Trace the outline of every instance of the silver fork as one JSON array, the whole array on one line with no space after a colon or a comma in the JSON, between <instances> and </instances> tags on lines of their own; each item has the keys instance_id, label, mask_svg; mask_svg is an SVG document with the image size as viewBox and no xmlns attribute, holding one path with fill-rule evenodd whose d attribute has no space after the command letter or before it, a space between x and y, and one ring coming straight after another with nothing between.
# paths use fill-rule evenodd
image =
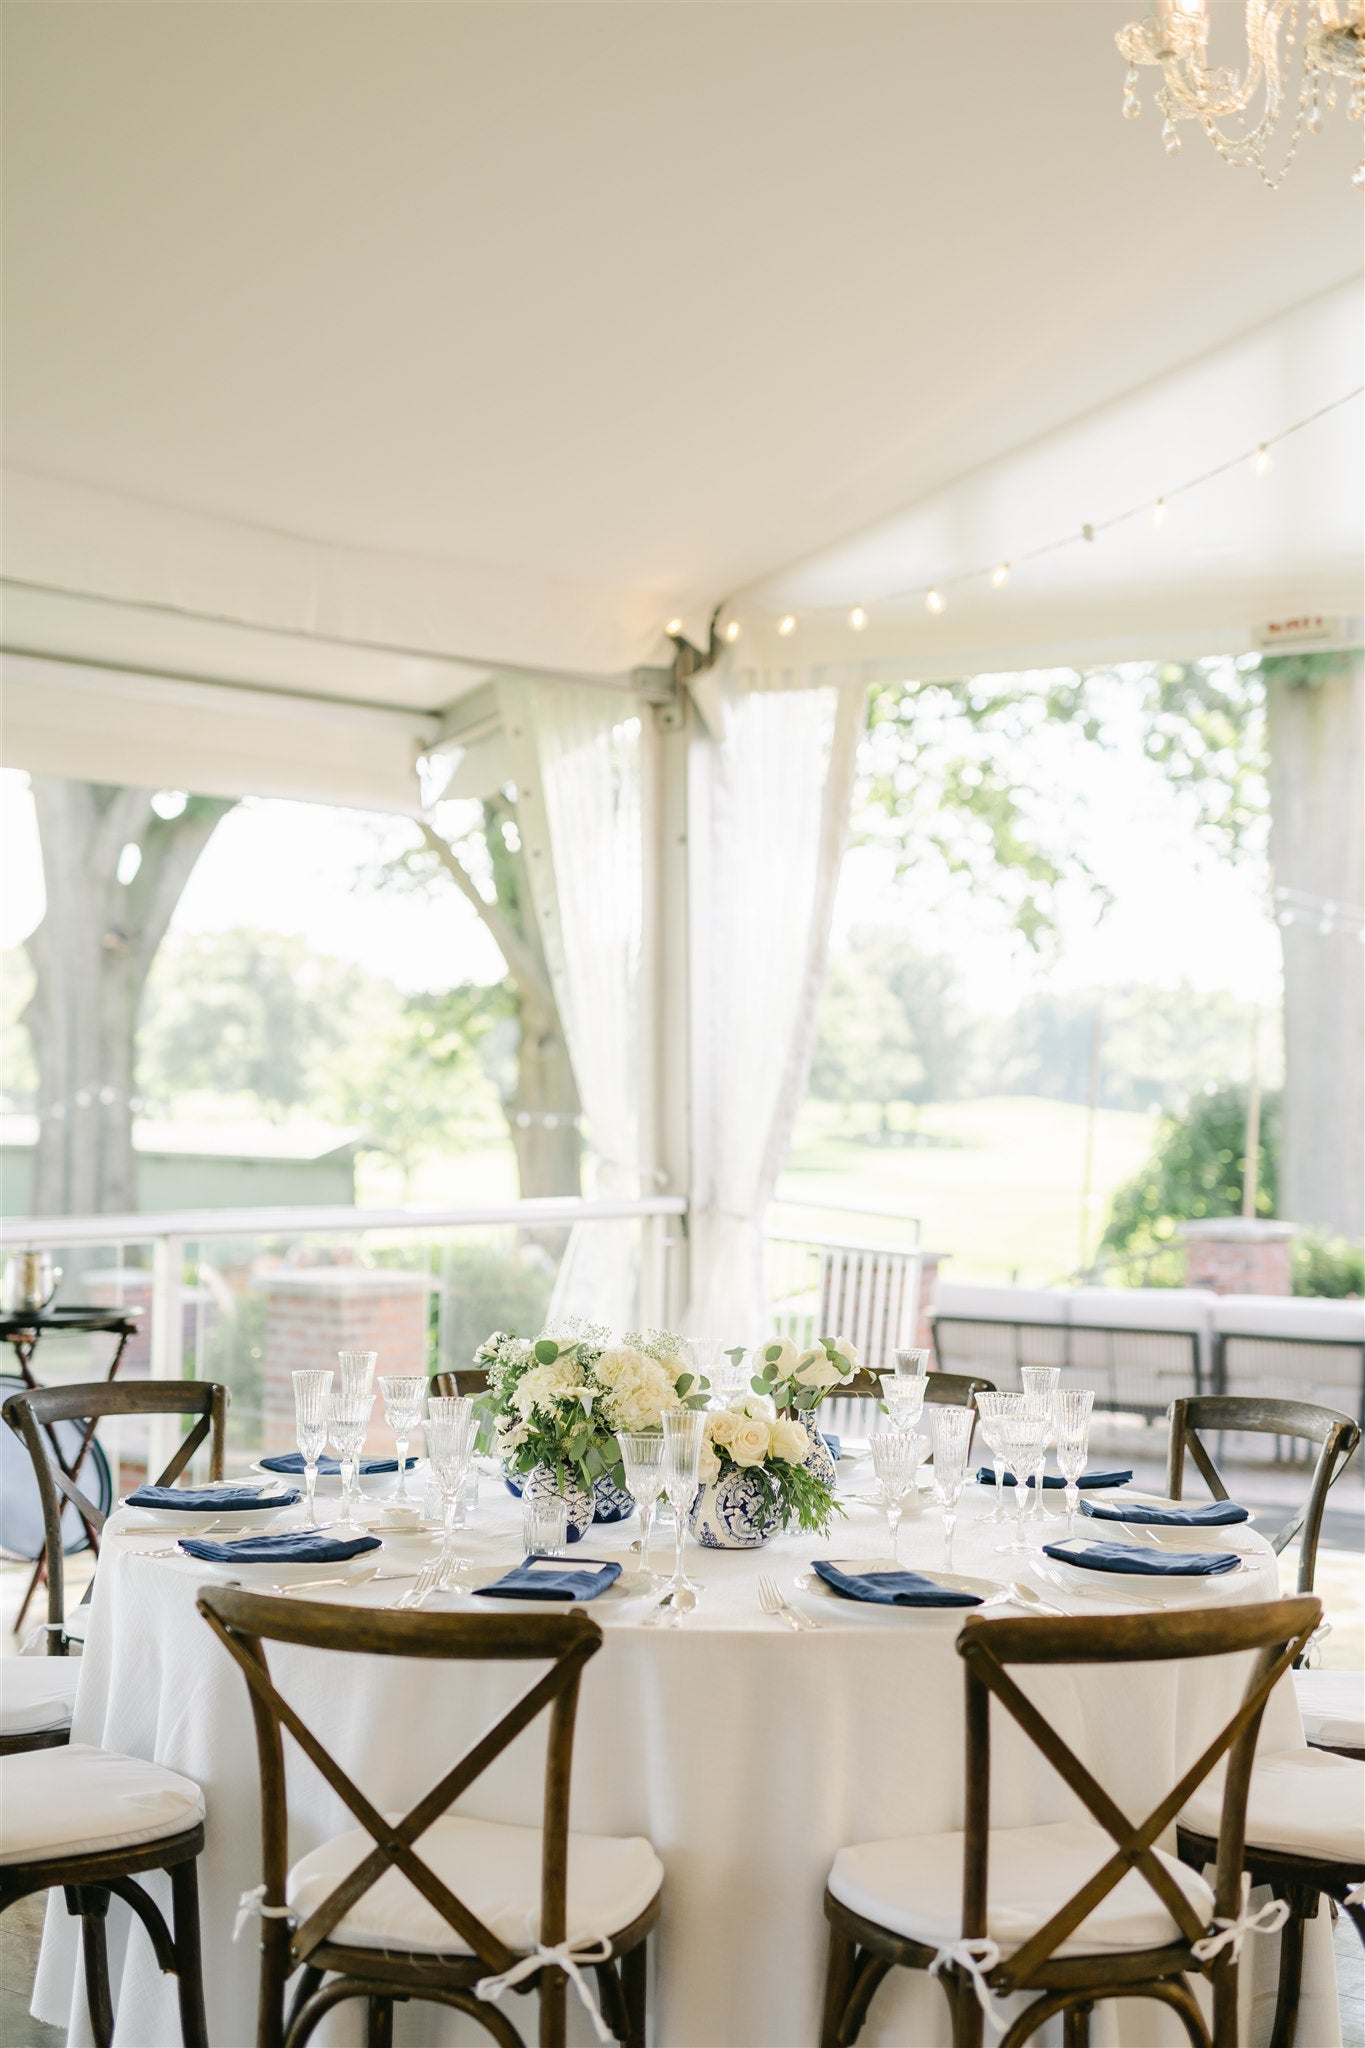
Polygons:
<instances>
[{"instance_id":1,"label":"silver fork","mask_svg":"<svg viewBox=\"0 0 1365 2048\"><path fill-rule=\"evenodd\" d=\"M443 1560L438 1557L423 1564L415 1582L393 1604L395 1609L417 1608L435 1591Z\"/></svg>"},{"instance_id":2,"label":"silver fork","mask_svg":"<svg viewBox=\"0 0 1365 2048\"><path fill-rule=\"evenodd\" d=\"M795 1632L818 1629L822 1624L801 1614L788 1603L773 1576L765 1573L760 1575L758 1582L759 1603L764 1613L784 1621Z\"/></svg>"}]
</instances>

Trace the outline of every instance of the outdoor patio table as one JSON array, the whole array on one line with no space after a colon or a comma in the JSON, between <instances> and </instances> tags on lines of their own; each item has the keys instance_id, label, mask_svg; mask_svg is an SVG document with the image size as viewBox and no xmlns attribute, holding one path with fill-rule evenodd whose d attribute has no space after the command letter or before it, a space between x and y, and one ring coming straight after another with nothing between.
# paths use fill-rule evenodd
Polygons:
<instances>
[{"instance_id":1,"label":"outdoor patio table","mask_svg":"<svg viewBox=\"0 0 1365 2048\"><path fill-rule=\"evenodd\" d=\"M835 1613L821 1632L796 1634L759 1611L757 1576L772 1571L787 1589L812 1556L875 1557L887 1549L879 1511L854 1499L829 1539L784 1535L756 1552L687 1551L690 1571L706 1587L698 1608L678 1627L644 1626L645 1598L608 1595L591 1608L607 1639L584 1673L575 1756L572 1824L582 1830L648 1835L666 1865L663 1911L651 1965L652 2039L663 2048L814 2048L826 1952L822 1892L835 1850L858 1840L961 1826L963 1671L954 1649L962 1611ZM256 1930L230 1937L239 1896L260 1881L256 1754L244 1681L195 1610L195 1590L213 1571L189 1560L146 1557L164 1538L130 1531L123 1513L109 1522L75 1712L74 1739L128 1750L194 1777L207 1795L207 1845L200 1862L209 2034L216 2048L248 2048L255 2036ZM348 1658L342 1683L336 1656L274 1648L270 1657L289 1697L382 1809L406 1810L526 1680L476 1667ZM1034 1696L1128 1811L1147 1811L1232 1710L1246 1669L1238 1659L1191 1667L1038 1672ZM178 2040L173 1991L115 1900L109 1928L121 2048L164 2048ZM995 1717L994 1820L1005 1827L1071 1817L1071 1796L1003 1715ZM877 1993L863 2038L869 2047L937 2048L951 2039L943 1991L924 1976L897 1971ZM75 1963L75 1931L59 1900L50 1904L34 2009L80 2044L90 2039ZM478 1781L460 1811L535 1824L540 1817L540 1735L535 1731ZM1326 2048L1339 2041L1329 1921L1309 1925L1300 2038ZM290 1756L291 1858L353 1823L297 1752ZM1020 1559L1000 1556L988 1489L971 1487L957 1534L955 1569L998 1579L1021 1578ZM520 1555L518 1507L490 1480L462 1549L488 1567ZM1179 2038L1157 2006L1132 2002L1095 2013L1094 2048L1151 2048ZM1249 1941L1242 1960L1247 2043L1268 2037L1277 1940ZM1276 1560L1254 1531L1237 1531L1251 1567L1182 1598L1259 1600L1276 1593ZM413 2004L396 2008L399 2044L460 2043L488 2038L459 2015ZM928 1568L942 1562L939 1512L927 1502L902 1525L901 1558ZM1261 1740L1273 1749L1303 1741L1289 1683L1272 1697ZM591 1529L582 1551L630 1562L633 1522ZM358 2004L333 2016L317 2041L359 2042L364 2018ZM383 1604L402 1588L372 1584L334 1597ZM1097 1599L1116 1608L1133 1601L1122 1581L1105 1579ZM570 2000L570 2040L591 2041L582 2011ZM533 2007L513 1998L512 2019L534 2037Z\"/></svg>"}]
</instances>

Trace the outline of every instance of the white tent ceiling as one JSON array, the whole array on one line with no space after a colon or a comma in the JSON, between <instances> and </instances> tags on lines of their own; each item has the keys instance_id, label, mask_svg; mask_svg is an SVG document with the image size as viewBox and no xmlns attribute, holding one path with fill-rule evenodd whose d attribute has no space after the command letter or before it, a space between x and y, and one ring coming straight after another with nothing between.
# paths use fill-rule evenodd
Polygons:
<instances>
[{"instance_id":1,"label":"white tent ceiling","mask_svg":"<svg viewBox=\"0 0 1365 2048\"><path fill-rule=\"evenodd\" d=\"M1360 225L1348 175L1358 131L1331 122L1276 195L1218 163L1197 135L1168 162L1152 115L1124 124L1113 32L1140 0L902 0L902 4L530 4L166 6L4 8L6 611L10 759L120 777L140 757L147 778L395 800L430 718L499 666L612 675L666 655L661 625L736 596L758 611L863 601L1024 548L1277 430L1358 379ZM1235 637L1269 610L1358 610L1359 474L1344 456L1359 420L1345 413L1280 459L1253 514L1221 485L1164 557L1133 535L1103 561L1060 555L1038 579L925 626L921 604L878 615L866 651L910 660L1019 662L1109 643L1152 654ZM352 701L382 708L342 734Z\"/></svg>"}]
</instances>

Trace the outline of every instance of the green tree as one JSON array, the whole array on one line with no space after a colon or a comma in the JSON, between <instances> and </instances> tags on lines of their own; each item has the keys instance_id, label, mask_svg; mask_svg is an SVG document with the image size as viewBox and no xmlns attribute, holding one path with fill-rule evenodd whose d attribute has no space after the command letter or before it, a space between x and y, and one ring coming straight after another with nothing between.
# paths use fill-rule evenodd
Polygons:
<instances>
[{"instance_id":1,"label":"green tree","mask_svg":"<svg viewBox=\"0 0 1365 2048\"><path fill-rule=\"evenodd\" d=\"M1101 1249L1126 1256L1134 1263L1131 1277L1142 1278L1145 1258L1175 1244L1178 1222L1240 1215L1243 1203L1247 1091L1238 1085L1200 1092L1184 1112L1162 1118L1152 1153L1145 1166L1116 1192ZM1275 1215L1278 1189L1280 1096L1272 1091L1262 1097L1255 1212L1263 1217Z\"/></svg>"},{"instance_id":2,"label":"green tree","mask_svg":"<svg viewBox=\"0 0 1365 2048\"><path fill-rule=\"evenodd\" d=\"M890 1133L892 1106L950 1099L961 1091L973 1058L974 1034L962 1008L953 967L944 957L921 954L901 933L884 927L855 928L847 948L832 961L820 1008L810 1087L818 1099L876 1105L883 1136Z\"/></svg>"}]
</instances>

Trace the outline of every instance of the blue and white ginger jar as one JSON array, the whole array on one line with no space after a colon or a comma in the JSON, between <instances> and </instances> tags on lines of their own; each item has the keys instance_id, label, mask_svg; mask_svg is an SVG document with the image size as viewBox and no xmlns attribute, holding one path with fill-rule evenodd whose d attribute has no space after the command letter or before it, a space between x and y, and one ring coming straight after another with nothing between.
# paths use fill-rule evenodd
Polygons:
<instances>
[{"instance_id":1,"label":"blue and white ginger jar","mask_svg":"<svg viewBox=\"0 0 1365 2048\"><path fill-rule=\"evenodd\" d=\"M591 1493L583 1486L576 1476L566 1470L562 1484L554 1466L539 1466L519 1481L510 1473L504 1474L508 1489L524 1500L562 1494L568 1506L568 1541L578 1542L593 1522L606 1523L624 1520L636 1511L634 1497L605 1475L597 1480Z\"/></svg>"},{"instance_id":2,"label":"blue and white ginger jar","mask_svg":"<svg viewBox=\"0 0 1365 2048\"><path fill-rule=\"evenodd\" d=\"M836 1487L837 1473L836 1461L816 1422L816 1411L812 1409L803 1410L797 1409L797 1418L804 1426L811 1441L811 1449L802 1461L804 1466L820 1483L832 1490Z\"/></svg>"},{"instance_id":3,"label":"blue and white ginger jar","mask_svg":"<svg viewBox=\"0 0 1365 2048\"><path fill-rule=\"evenodd\" d=\"M715 1481L704 1484L698 1491L689 1514L690 1528L702 1547L717 1549L746 1549L758 1547L767 1542L778 1526L768 1484L758 1471L730 1466Z\"/></svg>"}]
</instances>

